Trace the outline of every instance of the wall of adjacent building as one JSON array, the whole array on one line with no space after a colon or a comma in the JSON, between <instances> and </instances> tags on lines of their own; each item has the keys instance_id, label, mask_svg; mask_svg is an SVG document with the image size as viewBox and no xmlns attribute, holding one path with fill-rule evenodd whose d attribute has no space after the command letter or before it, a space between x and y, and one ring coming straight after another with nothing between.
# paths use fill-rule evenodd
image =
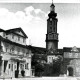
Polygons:
<instances>
[{"instance_id":1,"label":"wall of adjacent building","mask_svg":"<svg viewBox=\"0 0 80 80\"><path fill-rule=\"evenodd\" d=\"M1 67L1 75L5 74L4 73L4 64L7 60L7 63L5 73L7 76L15 77L15 71L17 68L17 61L16 60L12 60L12 58L15 59L18 57L19 60L23 60L25 61L19 62L19 75L21 75L21 69L22 71L21 64L23 67L24 72L25 70L25 76L31 76L32 75L31 68L31 54L29 54L29 50L25 47L26 48L18 46L14 44L12 44L5 42L1 41L2 50L1 57L2 55L2 59L1 64L2 62ZM2 36L2 37L11 41L19 44L26 45L26 38L24 38L24 42L23 43L23 38L24 37L20 37L20 40L18 40L18 36L16 35L14 35L14 38L12 38L13 34L8 34L7 36L4 32L0 32L0 36ZM21 54L23 56L24 57L20 58ZM21 35L24 36L23 35L20 31L20 35Z\"/></svg>"}]
</instances>

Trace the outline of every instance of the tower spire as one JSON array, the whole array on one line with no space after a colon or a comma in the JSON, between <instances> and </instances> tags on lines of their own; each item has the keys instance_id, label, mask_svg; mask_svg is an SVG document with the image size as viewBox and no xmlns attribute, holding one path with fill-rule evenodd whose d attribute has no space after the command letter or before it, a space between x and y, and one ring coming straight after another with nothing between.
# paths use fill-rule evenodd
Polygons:
<instances>
[{"instance_id":1,"label":"tower spire","mask_svg":"<svg viewBox=\"0 0 80 80\"><path fill-rule=\"evenodd\" d=\"M51 9L50 10L55 12L55 7L53 3L53 0L52 1L52 3L50 7Z\"/></svg>"},{"instance_id":2,"label":"tower spire","mask_svg":"<svg viewBox=\"0 0 80 80\"><path fill-rule=\"evenodd\" d=\"M57 13L55 13L55 5L53 4L53 0L52 1L50 8L50 13L48 14L49 18L56 17L57 15Z\"/></svg>"}]
</instances>

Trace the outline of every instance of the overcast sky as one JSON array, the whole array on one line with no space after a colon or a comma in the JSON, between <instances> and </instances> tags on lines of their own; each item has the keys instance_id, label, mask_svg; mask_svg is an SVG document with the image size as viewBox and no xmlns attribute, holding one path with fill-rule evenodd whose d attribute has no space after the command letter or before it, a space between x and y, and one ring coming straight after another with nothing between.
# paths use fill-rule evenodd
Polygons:
<instances>
[{"instance_id":1,"label":"overcast sky","mask_svg":"<svg viewBox=\"0 0 80 80\"><path fill-rule=\"evenodd\" d=\"M47 16L49 12L49 9L51 4L51 2L49 2L50 0L48 0L44 2L34 3L33 2L28 3L28 2L25 3L23 2L23 3L20 2L20 3L19 2L17 3L14 2L14 3L10 3L8 2L8 3L6 2L6 3L0 3L0 28L7 30L6 29L10 29L10 28L17 28L17 27L21 27L27 35L28 36L27 44L32 44L33 46L44 47L46 46L45 39L46 39L46 32L47 32L47 21L46 21L48 17ZM79 2L79 0L76 0L77 2L75 3L75 0L73 0L74 3L69 2L71 3L67 2L66 3L63 1L63 2L60 2L59 3L55 1L59 1L59 0L54 0L55 8L56 9L57 17L58 18L59 48L63 48L63 47L73 47L74 46L80 47L80 37L79 34L80 34L80 3L76 3ZM37 1L40 1L40 0ZM34 0L35 1L35 0Z\"/></svg>"}]
</instances>

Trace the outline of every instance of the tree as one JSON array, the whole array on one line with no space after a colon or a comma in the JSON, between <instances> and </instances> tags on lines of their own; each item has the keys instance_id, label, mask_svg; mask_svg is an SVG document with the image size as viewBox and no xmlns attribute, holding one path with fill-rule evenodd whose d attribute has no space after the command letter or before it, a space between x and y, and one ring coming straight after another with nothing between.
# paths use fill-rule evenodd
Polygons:
<instances>
[{"instance_id":1,"label":"tree","mask_svg":"<svg viewBox=\"0 0 80 80\"><path fill-rule=\"evenodd\" d=\"M61 71L59 70L61 70L62 58L61 56L55 56L54 60L53 58L53 63L47 64L45 64L44 70L45 68L43 76L59 76Z\"/></svg>"},{"instance_id":2,"label":"tree","mask_svg":"<svg viewBox=\"0 0 80 80\"><path fill-rule=\"evenodd\" d=\"M32 68L36 69L35 70L35 76L42 76L42 75L44 71L44 63L41 63L42 58L41 60L42 56L35 54L37 55L33 55L32 60Z\"/></svg>"},{"instance_id":3,"label":"tree","mask_svg":"<svg viewBox=\"0 0 80 80\"><path fill-rule=\"evenodd\" d=\"M59 55L59 57L58 55L56 59L53 59L53 72L54 76L59 76L61 72L60 70L61 70L62 57L62 56Z\"/></svg>"},{"instance_id":4,"label":"tree","mask_svg":"<svg viewBox=\"0 0 80 80\"><path fill-rule=\"evenodd\" d=\"M40 63L38 63L35 67L35 73L36 71L35 76L42 76L42 75L44 71L44 65Z\"/></svg>"}]
</instances>

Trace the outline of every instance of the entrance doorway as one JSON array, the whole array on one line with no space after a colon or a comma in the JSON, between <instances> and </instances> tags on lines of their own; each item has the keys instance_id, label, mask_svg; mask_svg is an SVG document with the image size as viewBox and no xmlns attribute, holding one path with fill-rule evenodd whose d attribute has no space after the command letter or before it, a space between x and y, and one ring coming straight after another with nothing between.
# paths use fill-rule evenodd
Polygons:
<instances>
[{"instance_id":1,"label":"entrance doorway","mask_svg":"<svg viewBox=\"0 0 80 80\"><path fill-rule=\"evenodd\" d=\"M8 61L5 60L4 63L4 71L5 73L6 69Z\"/></svg>"},{"instance_id":2,"label":"entrance doorway","mask_svg":"<svg viewBox=\"0 0 80 80\"><path fill-rule=\"evenodd\" d=\"M19 62L17 62L17 70L19 70Z\"/></svg>"},{"instance_id":3,"label":"entrance doorway","mask_svg":"<svg viewBox=\"0 0 80 80\"><path fill-rule=\"evenodd\" d=\"M19 70L19 62L17 62L17 70L15 70L15 78L18 78Z\"/></svg>"},{"instance_id":4,"label":"entrance doorway","mask_svg":"<svg viewBox=\"0 0 80 80\"><path fill-rule=\"evenodd\" d=\"M73 76L73 68L72 67L68 67L69 75L69 76Z\"/></svg>"}]
</instances>

